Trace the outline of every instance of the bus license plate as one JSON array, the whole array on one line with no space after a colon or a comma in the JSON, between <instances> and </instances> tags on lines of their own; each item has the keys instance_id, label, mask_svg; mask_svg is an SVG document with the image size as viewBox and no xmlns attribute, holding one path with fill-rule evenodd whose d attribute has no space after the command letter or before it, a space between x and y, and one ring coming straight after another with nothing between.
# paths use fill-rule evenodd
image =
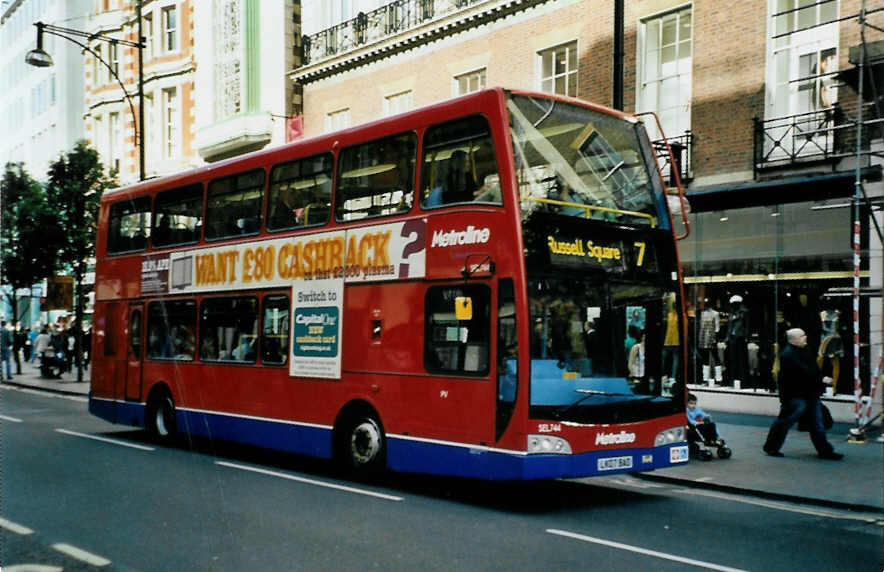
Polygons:
<instances>
[{"instance_id":1,"label":"bus license plate","mask_svg":"<svg viewBox=\"0 0 884 572\"><path fill-rule=\"evenodd\" d=\"M621 456L619 457L601 458L597 460L597 467L599 471L602 471L633 468L633 460L632 456Z\"/></svg>"},{"instance_id":2,"label":"bus license plate","mask_svg":"<svg viewBox=\"0 0 884 572\"><path fill-rule=\"evenodd\" d=\"M670 448L670 463L677 463L684 462L688 461L688 446L678 446Z\"/></svg>"}]
</instances>

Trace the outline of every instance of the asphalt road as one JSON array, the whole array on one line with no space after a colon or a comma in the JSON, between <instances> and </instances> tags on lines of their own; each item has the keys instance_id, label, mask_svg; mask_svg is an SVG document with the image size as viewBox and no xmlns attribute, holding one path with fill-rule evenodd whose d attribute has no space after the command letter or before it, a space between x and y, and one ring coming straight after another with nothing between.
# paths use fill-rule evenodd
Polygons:
<instances>
[{"instance_id":1,"label":"asphalt road","mask_svg":"<svg viewBox=\"0 0 884 572\"><path fill-rule=\"evenodd\" d=\"M326 462L207 441L185 442L170 448L151 442L142 433L96 420L86 412L86 400L0 386L0 564L5 572L30 563L66 570L615 570L882 570L884 525L879 515L867 515L659 484L625 476L568 481L504 484L410 475L386 475L370 482L347 480Z\"/></svg>"}]
</instances>

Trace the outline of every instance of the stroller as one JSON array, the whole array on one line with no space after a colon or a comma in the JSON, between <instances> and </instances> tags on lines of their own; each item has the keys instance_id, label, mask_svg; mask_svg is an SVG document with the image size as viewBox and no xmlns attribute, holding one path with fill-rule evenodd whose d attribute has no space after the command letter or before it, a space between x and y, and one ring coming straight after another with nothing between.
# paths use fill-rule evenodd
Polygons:
<instances>
[{"instance_id":1,"label":"stroller","mask_svg":"<svg viewBox=\"0 0 884 572\"><path fill-rule=\"evenodd\" d=\"M716 427L713 422L708 422L695 425L687 423L687 438L689 445L690 454L704 461L710 461L713 457L713 449L715 449L718 457L721 459L729 459L732 455L732 450L726 445L724 440L718 437Z\"/></svg>"},{"instance_id":2,"label":"stroller","mask_svg":"<svg viewBox=\"0 0 884 572\"><path fill-rule=\"evenodd\" d=\"M42 377L49 379L60 379L61 375L65 368L66 364L63 352L57 352L51 347L43 352L40 357L40 373Z\"/></svg>"}]
</instances>

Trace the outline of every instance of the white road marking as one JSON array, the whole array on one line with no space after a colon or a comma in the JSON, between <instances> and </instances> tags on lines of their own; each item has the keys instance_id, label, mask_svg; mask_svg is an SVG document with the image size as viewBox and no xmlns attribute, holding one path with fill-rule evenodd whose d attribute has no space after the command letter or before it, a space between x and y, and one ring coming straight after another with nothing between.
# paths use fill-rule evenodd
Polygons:
<instances>
[{"instance_id":1,"label":"white road marking","mask_svg":"<svg viewBox=\"0 0 884 572\"><path fill-rule=\"evenodd\" d=\"M677 488L673 492L720 499L743 503L783 511L810 515L824 518L860 521L870 523L880 522L884 518L881 514L871 513L861 513L842 511L835 509L814 508L791 504L784 502L769 501L745 497L732 494L694 489L687 489Z\"/></svg>"},{"instance_id":2,"label":"white road marking","mask_svg":"<svg viewBox=\"0 0 884 572\"><path fill-rule=\"evenodd\" d=\"M617 485L626 486L640 489L659 488L663 488L663 485L643 481L633 478L609 478L607 482Z\"/></svg>"},{"instance_id":3,"label":"white road marking","mask_svg":"<svg viewBox=\"0 0 884 572\"><path fill-rule=\"evenodd\" d=\"M88 434L80 433L63 429L55 429L55 431L63 434L85 438L108 443L146 451L154 451L156 448L126 442L97 436Z\"/></svg>"},{"instance_id":4,"label":"white road marking","mask_svg":"<svg viewBox=\"0 0 884 572\"><path fill-rule=\"evenodd\" d=\"M4 415L0 415L0 420L8 421L11 422L16 423L20 423L23 421L20 419Z\"/></svg>"},{"instance_id":5,"label":"white road marking","mask_svg":"<svg viewBox=\"0 0 884 572\"><path fill-rule=\"evenodd\" d=\"M5 568L6 572L63 572L63 568L54 566L35 564L21 564L17 565L9 566Z\"/></svg>"},{"instance_id":6,"label":"white road marking","mask_svg":"<svg viewBox=\"0 0 884 572\"><path fill-rule=\"evenodd\" d=\"M99 556L65 543L59 543L51 546L55 550L62 553L93 566L105 566L111 563L111 561Z\"/></svg>"},{"instance_id":7,"label":"white road marking","mask_svg":"<svg viewBox=\"0 0 884 572\"><path fill-rule=\"evenodd\" d=\"M702 477L695 479L695 481L700 482L704 482L709 481L714 479L714 477L708 476L704 477Z\"/></svg>"},{"instance_id":8,"label":"white road marking","mask_svg":"<svg viewBox=\"0 0 884 572\"><path fill-rule=\"evenodd\" d=\"M599 544L615 548L668 560L679 562L695 566L723 572L745 572L743 570L670 554L606 540L583 535L576 533L561 530L551 529L546 529L548 533L592 543Z\"/></svg>"},{"instance_id":9,"label":"white road marking","mask_svg":"<svg viewBox=\"0 0 884 572\"><path fill-rule=\"evenodd\" d=\"M33 534L34 531L26 527L13 522L3 518L0 518L0 527L10 531L16 534L23 535L28 535Z\"/></svg>"},{"instance_id":10,"label":"white road marking","mask_svg":"<svg viewBox=\"0 0 884 572\"><path fill-rule=\"evenodd\" d=\"M61 399L65 399L84 403L88 402L88 398L83 396L57 393L47 390L36 389L8 386L0 383L0 390L9 390L36 395Z\"/></svg>"},{"instance_id":11,"label":"white road marking","mask_svg":"<svg viewBox=\"0 0 884 572\"><path fill-rule=\"evenodd\" d=\"M394 496L332 483L314 480L283 473L242 465L220 461L216 461L217 465L258 473L304 483L343 491L393 501L404 501L403 497Z\"/></svg>"}]
</instances>

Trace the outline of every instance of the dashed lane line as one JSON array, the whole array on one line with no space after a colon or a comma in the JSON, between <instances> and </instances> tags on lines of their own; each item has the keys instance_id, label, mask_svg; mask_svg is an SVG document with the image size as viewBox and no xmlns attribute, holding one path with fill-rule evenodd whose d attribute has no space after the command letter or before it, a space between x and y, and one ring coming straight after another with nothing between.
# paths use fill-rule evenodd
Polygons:
<instances>
[{"instance_id":1,"label":"dashed lane line","mask_svg":"<svg viewBox=\"0 0 884 572\"><path fill-rule=\"evenodd\" d=\"M400 497L337 484L300 477L284 473L243 465L220 461L216 461L216 464L221 466L258 473L317 486L334 489L357 494L393 501L404 501L403 497Z\"/></svg>"},{"instance_id":2,"label":"dashed lane line","mask_svg":"<svg viewBox=\"0 0 884 572\"><path fill-rule=\"evenodd\" d=\"M19 535L29 535L34 533L34 531L24 526L0 517L0 527Z\"/></svg>"},{"instance_id":3,"label":"dashed lane line","mask_svg":"<svg viewBox=\"0 0 884 572\"><path fill-rule=\"evenodd\" d=\"M80 561L97 567L101 567L109 565L111 561L98 555L89 552L65 543L60 543L50 546L55 550Z\"/></svg>"},{"instance_id":4,"label":"dashed lane line","mask_svg":"<svg viewBox=\"0 0 884 572\"><path fill-rule=\"evenodd\" d=\"M72 431L64 429L55 429L56 432L64 434L98 441L145 451L154 451L156 448L151 447L103 437L82 433Z\"/></svg>"},{"instance_id":5,"label":"dashed lane line","mask_svg":"<svg viewBox=\"0 0 884 572\"><path fill-rule=\"evenodd\" d=\"M21 423L22 421L23 420L17 418L4 415L0 415L0 420L16 423Z\"/></svg>"},{"instance_id":6,"label":"dashed lane line","mask_svg":"<svg viewBox=\"0 0 884 572\"><path fill-rule=\"evenodd\" d=\"M572 532L554 529L547 529L546 532L551 534L570 538L586 542L597 544L663 559L682 563L697 567L704 568L721 572L745 572L743 570L708 562L693 559L616 542L584 535Z\"/></svg>"}]
</instances>

